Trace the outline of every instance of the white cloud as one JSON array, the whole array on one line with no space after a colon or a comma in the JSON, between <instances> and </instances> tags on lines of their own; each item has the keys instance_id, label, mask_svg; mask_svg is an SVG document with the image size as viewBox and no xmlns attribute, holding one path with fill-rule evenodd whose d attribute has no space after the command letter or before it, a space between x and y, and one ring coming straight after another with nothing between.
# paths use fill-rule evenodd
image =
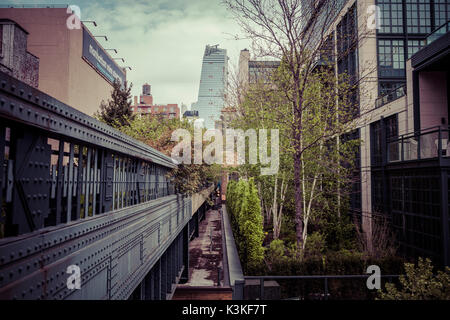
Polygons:
<instances>
[{"instance_id":1,"label":"white cloud","mask_svg":"<svg viewBox=\"0 0 450 320\"><path fill-rule=\"evenodd\" d=\"M129 0L120 2L102 1L73 3L80 6L82 13L82 20L94 20L98 23L98 27L88 26L94 34L108 36L109 41L100 40L102 45L106 48L116 48L120 52L114 56L126 58L125 65L132 66L132 71L128 70L128 80L133 82L133 95L140 94L142 85L146 82L152 84L152 92L155 103L185 103L189 105L197 99L203 53L206 44L219 44L221 48L227 49L230 60L230 67L237 64L240 49L248 47L250 42L231 40L229 34L239 33L239 27L228 15L224 7L220 5L220 0L169 0L133 1Z\"/></svg>"}]
</instances>

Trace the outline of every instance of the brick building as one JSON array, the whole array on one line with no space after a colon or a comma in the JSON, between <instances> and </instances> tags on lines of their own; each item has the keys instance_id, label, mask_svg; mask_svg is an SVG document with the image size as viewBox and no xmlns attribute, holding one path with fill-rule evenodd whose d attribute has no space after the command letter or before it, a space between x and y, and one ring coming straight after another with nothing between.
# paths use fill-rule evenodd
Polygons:
<instances>
[{"instance_id":1,"label":"brick building","mask_svg":"<svg viewBox=\"0 0 450 320\"><path fill-rule=\"evenodd\" d=\"M134 114L142 115L149 114L156 116L160 116L164 118L170 119L175 118L180 118L180 110L177 104L165 104L167 105L155 104L153 102L153 97L151 93L151 86L148 84L144 84L142 93L139 97L134 95L134 102L132 106L131 104L131 109Z\"/></svg>"}]
</instances>

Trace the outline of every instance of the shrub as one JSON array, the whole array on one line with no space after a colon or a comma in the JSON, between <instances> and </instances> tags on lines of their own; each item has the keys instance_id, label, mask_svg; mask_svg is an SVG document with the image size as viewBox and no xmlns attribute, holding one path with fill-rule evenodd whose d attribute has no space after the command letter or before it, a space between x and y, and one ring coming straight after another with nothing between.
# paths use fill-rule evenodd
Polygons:
<instances>
[{"instance_id":1,"label":"shrub","mask_svg":"<svg viewBox=\"0 0 450 320\"><path fill-rule=\"evenodd\" d=\"M260 201L253 179L248 181L242 180L236 183L229 183L227 189L227 207L230 217L232 227L241 261L246 272L259 269L262 264L264 257L264 249L262 245L264 238L263 225L263 221L261 212Z\"/></svg>"},{"instance_id":2,"label":"shrub","mask_svg":"<svg viewBox=\"0 0 450 320\"><path fill-rule=\"evenodd\" d=\"M386 291L379 290L379 298L383 300L430 300L434 299L443 300L450 300L450 268L446 267L444 272L439 270L436 276L433 275L433 267L429 258L425 259L419 258L417 267L411 263L405 263L406 276L400 276L400 290L394 284L386 283Z\"/></svg>"}]
</instances>

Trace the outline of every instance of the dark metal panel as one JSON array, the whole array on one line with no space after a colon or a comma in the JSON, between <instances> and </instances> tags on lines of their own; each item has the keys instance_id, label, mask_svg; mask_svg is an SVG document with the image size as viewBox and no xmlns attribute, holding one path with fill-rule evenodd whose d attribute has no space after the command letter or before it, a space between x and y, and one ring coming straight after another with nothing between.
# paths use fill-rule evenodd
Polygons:
<instances>
[{"instance_id":1,"label":"dark metal panel","mask_svg":"<svg viewBox=\"0 0 450 320\"><path fill-rule=\"evenodd\" d=\"M49 215L49 190L50 174L49 167L51 150L45 137L41 136L30 130L22 131L22 136L17 138L15 142L14 167L13 173L14 179L14 188L12 216L12 223L17 226L17 230L18 234L30 232L43 227L45 218Z\"/></svg>"},{"instance_id":2,"label":"dark metal panel","mask_svg":"<svg viewBox=\"0 0 450 320\"><path fill-rule=\"evenodd\" d=\"M48 131L54 133L68 136L76 140L110 149L125 154L171 168L175 167L172 159L141 142L134 139L103 123L75 109L70 107L51 97L0 71L0 114L4 117L27 123L28 125L40 128Z\"/></svg>"},{"instance_id":3,"label":"dark metal panel","mask_svg":"<svg viewBox=\"0 0 450 320\"><path fill-rule=\"evenodd\" d=\"M145 232L159 229L160 223L170 212L171 205L177 201L177 196L169 196L140 205L116 211L107 215L100 215L56 228L51 228L38 233L25 235L19 239L0 239L0 299L15 298L21 299L126 299L145 277L186 226L187 220L181 221L177 229L151 252L143 250ZM67 267L73 264L80 266L82 278L82 290L68 290L65 284L68 276L66 272ZM128 259L118 259L128 255L135 257L140 257L130 272L120 276L118 270L123 269ZM165 276L168 271L166 262ZM167 278L165 278L166 288L167 293ZM14 282L14 286L7 286Z\"/></svg>"}]
</instances>

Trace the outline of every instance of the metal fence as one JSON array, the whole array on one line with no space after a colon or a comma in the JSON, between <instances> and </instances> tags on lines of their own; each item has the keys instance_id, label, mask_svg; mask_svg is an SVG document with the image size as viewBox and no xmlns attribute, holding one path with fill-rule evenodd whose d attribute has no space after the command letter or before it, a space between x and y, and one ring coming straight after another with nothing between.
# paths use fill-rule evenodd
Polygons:
<instances>
[{"instance_id":1,"label":"metal fence","mask_svg":"<svg viewBox=\"0 0 450 320\"><path fill-rule=\"evenodd\" d=\"M389 163L405 161L413 161L437 158L446 158L450 156L449 131L448 129L444 129L440 127L431 128L412 133L407 134L391 139L387 143L387 154Z\"/></svg>"},{"instance_id":2,"label":"metal fence","mask_svg":"<svg viewBox=\"0 0 450 320\"><path fill-rule=\"evenodd\" d=\"M369 290L367 287L365 282L370 275L325 275L303 276L244 276L245 280L259 280L259 294L257 299L267 299L267 295L265 295L265 281L270 280L287 281L287 283L293 285L295 290L286 290L286 285L282 285L284 298L306 300L350 299L358 299L367 298L372 293L377 291L375 290ZM339 294L335 294L331 288L330 281L339 280L345 281L351 291L349 297L342 293L342 286L337 286ZM381 275L380 278L391 282L399 277L399 275ZM359 291L363 292L364 298L359 295L354 291ZM358 283L351 283L352 280L359 280ZM245 287L240 290L245 293ZM244 286L243 282L240 286Z\"/></svg>"},{"instance_id":3,"label":"metal fence","mask_svg":"<svg viewBox=\"0 0 450 320\"><path fill-rule=\"evenodd\" d=\"M406 95L406 85L403 85L398 87L384 95L376 99L375 104L375 108L379 108L383 106Z\"/></svg>"},{"instance_id":4,"label":"metal fence","mask_svg":"<svg viewBox=\"0 0 450 320\"><path fill-rule=\"evenodd\" d=\"M0 220L0 237L14 236L38 230L42 228L87 218L103 213L141 203L174 193L174 187L166 177L167 172L174 167L171 159L143 144L138 142L110 127L24 84L9 77L2 73L0 77L0 161L3 165L0 171L1 192L0 199L2 212Z\"/></svg>"}]
</instances>

